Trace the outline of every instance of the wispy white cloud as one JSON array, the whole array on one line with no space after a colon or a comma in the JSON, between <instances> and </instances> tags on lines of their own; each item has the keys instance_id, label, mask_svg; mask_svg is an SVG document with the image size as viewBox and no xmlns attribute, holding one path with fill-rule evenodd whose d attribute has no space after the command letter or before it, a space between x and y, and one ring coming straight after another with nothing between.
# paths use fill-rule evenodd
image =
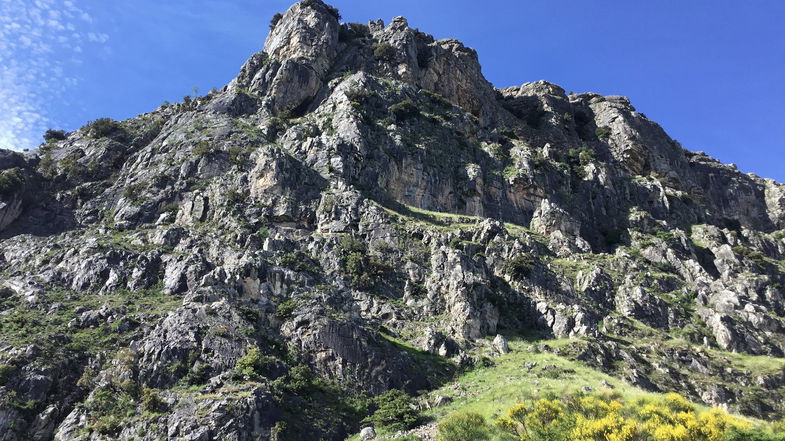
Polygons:
<instances>
[{"instance_id":1,"label":"wispy white cloud","mask_svg":"<svg viewBox=\"0 0 785 441\"><path fill-rule=\"evenodd\" d=\"M0 148L22 149L34 147L40 143L42 133L46 128L59 126L56 117L50 111L51 103L62 100L70 88L76 86L79 81L70 68L81 63L82 52L86 45L106 44L110 36L92 29L93 17L70 0L0 0Z\"/></svg>"},{"instance_id":2,"label":"wispy white cloud","mask_svg":"<svg viewBox=\"0 0 785 441\"><path fill-rule=\"evenodd\" d=\"M99 43L104 43L108 41L109 39L109 35L104 33L99 33L89 32L87 33L88 41Z\"/></svg>"}]
</instances>

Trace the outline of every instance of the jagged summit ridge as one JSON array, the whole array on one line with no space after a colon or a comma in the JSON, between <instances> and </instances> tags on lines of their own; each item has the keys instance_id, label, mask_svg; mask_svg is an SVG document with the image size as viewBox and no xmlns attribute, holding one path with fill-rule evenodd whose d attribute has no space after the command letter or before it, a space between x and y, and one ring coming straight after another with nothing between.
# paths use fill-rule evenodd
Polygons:
<instances>
[{"instance_id":1,"label":"jagged summit ridge","mask_svg":"<svg viewBox=\"0 0 785 441\"><path fill-rule=\"evenodd\" d=\"M610 156L633 175L655 174L671 181L677 189L690 194L720 188L715 196L721 198L722 186L709 185L693 172L703 156L690 156L657 126L638 113L623 96L603 98L595 94L567 96L562 88L546 82L529 83L523 86L496 90L483 77L475 52L454 39L435 41L431 36L410 28L405 18L397 17L386 27L379 21L367 25L339 24L335 12L320 3L300 2L291 7L272 31L265 44L270 64L259 63L260 53L251 59L233 85L259 94L272 111L299 114L308 109L313 110L328 96L329 81L347 73L362 72L378 77L391 78L444 97L447 101L479 118L480 127L501 127L518 125L522 117L528 125L538 125L545 119L557 128L541 144L578 145L595 136L588 119L594 119L593 126L609 128ZM769 230L783 225L781 192L775 184L752 177L749 182L741 184L740 190L755 199L764 200L766 205L753 208L745 223ZM601 108L603 115L597 120L592 104ZM560 121L567 115L577 115L578 121ZM728 212L744 211L740 207L731 203ZM706 176L705 169L696 174ZM642 139L649 141L645 146Z\"/></svg>"},{"instance_id":2,"label":"jagged summit ridge","mask_svg":"<svg viewBox=\"0 0 785 441\"><path fill-rule=\"evenodd\" d=\"M696 401L763 418L782 417L785 379L779 359L785 352L785 187L684 149L623 97L568 93L545 80L497 90L484 79L475 52L454 40L437 40L409 26L403 18L364 25L341 23L335 10L317 0L293 4L275 24L263 47L225 88L124 121L100 120L72 133L50 133L35 156L0 150L0 440L219 439L345 439L372 410L353 400L354 394L431 390L494 353L490 341L496 334L570 338L570 344L552 350L650 391L678 391Z\"/></svg>"}]
</instances>

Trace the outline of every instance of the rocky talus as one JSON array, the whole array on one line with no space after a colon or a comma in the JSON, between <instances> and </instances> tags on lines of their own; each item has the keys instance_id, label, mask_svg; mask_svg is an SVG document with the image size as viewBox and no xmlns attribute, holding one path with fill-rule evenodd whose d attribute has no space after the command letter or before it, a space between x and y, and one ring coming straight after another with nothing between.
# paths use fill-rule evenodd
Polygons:
<instances>
[{"instance_id":1,"label":"rocky talus","mask_svg":"<svg viewBox=\"0 0 785 441\"><path fill-rule=\"evenodd\" d=\"M433 389L479 361L472 349L479 340L523 335L574 339L560 352L648 390L679 392L693 400L766 420L785 416L785 370L775 361L785 350L785 185L739 171L700 152L687 151L623 97L567 93L545 80L497 90L483 77L476 52L453 39L438 40L409 26L404 18L360 24L341 22L338 11L318 0L304 0L276 19L262 51L251 56L234 80L222 89L119 122L101 119L69 134L52 134L34 153L0 152L0 440L339 440L359 430L369 397L397 388L412 394Z\"/></svg>"}]
</instances>

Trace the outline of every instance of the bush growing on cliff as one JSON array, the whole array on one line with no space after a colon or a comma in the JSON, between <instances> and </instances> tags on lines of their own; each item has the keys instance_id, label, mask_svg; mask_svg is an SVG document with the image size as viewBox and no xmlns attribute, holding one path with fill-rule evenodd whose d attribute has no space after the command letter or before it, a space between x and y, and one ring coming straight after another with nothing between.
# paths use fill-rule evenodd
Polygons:
<instances>
[{"instance_id":1,"label":"bush growing on cliff","mask_svg":"<svg viewBox=\"0 0 785 441\"><path fill-rule=\"evenodd\" d=\"M390 106L389 110L394 116L396 120L400 122L414 117L419 114L419 110L416 105L409 100L405 100Z\"/></svg>"},{"instance_id":2,"label":"bush growing on cliff","mask_svg":"<svg viewBox=\"0 0 785 441\"><path fill-rule=\"evenodd\" d=\"M368 26L360 23L343 23L339 29L339 41L344 42L348 42L358 38L363 38L371 36L370 30Z\"/></svg>"},{"instance_id":3,"label":"bush growing on cliff","mask_svg":"<svg viewBox=\"0 0 785 441\"><path fill-rule=\"evenodd\" d=\"M377 43L372 44L373 53L375 58L381 60L391 60L395 55L395 48L387 42Z\"/></svg>"},{"instance_id":4,"label":"bush growing on cliff","mask_svg":"<svg viewBox=\"0 0 785 441\"><path fill-rule=\"evenodd\" d=\"M529 276L534 266L535 261L532 255L526 254L521 254L509 259L503 263L502 268L504 272L514 280L518 281L522 281Z\"/></svg>"},{"instance_id":5,"label":"bush growing on cliff","mask_svg":"<svg viewBox=\"0 0 785 441\"><path fill-rule=\"evenodd\" d=\"M342 259L344 274L350 278L351 284L355 289L370 289L376 286L385 276L389 275L392 270L391 266L376 256L369 253L366 244L360 240L348 236L342 239L340 246L340 250L343 254Z\"/></svg>"},{"instance_id":6,"label":"bush growing on cliff","mask_svg":"<svg viewBox=\"0 0 785 441\"><path fill-rule=\"evenodd\" d=\"M570 149L568 152L568 161L573 165L577 165L584 166L596 159L596 152L588 147L581 147L583 148Z\"/></svg>"},{"instance_id":7,"label":"bush growing on cliff","mask_svg":"<svg viewBox=\"0 0 785 441\"><path fill-rule=\"evenodd\" d=\"M205 140L201 140L197 142L192 151L193 156L200 158L212 154L215 150L209 142Z\"/></svg>"},{"instance_id":8,"label":"bush growing on cliff","mask_svg":"<svg viewBox=\"0 0 785 441\"><path fill-rule=\"evenodd\" d=\"M159 412L164 406L165 408L165 403L161 397L158 390L145 387L142 390L141 400L143 409L149 412Z\"/></svg>"},{"instance_id":9,"label":"bush growing on cliff","mask_svg":"<svg viewBox=\"0 0 785 441\"><path fill-rule=\"evenodd\" d=\"M64 130L57 130L49 129L44 133L43 137L46 142L52 141L65 140L66 138L66 134Z\"/></svg>"},{"instance_id":10,"label":"bush growing on cliff","mask_svg":"<svg viewBox=\"0 0 785 441\"><path fill-rule=\"evenodd\" d=\"M372 288L386 275L390 272L390 266L377 257L360 252L353 252L347 256L345 268L353 286L359 289L368 289Z\"/></svg>"},{"instance_id":11,"label":"bush growing on cliff","mask_svg":"<svg viewBox=\"0 0 785 441\"><path fill-rule=\"evenodd\" d=\"M274 30L277 25L283 17L284 16L280 13L275 13L271 19L269 27L271 31Z\"/></svg>"},{"instance_id":12,"label":"bush growing on cliff","mask_svg":"<svg viewBox=\"0 0 785 441\"><path fill-rule=\"evenodd\" d=\"M0 196L9 196L18 190L22 186L21 174L18 168L13 168L0 172Z\"/></svg>"},{"instance_id":13,"label":"bush growing on cliff","mask_svg":"<svg viewBox=\"0 0 785 441\"><path fill-rule=\"evenodd\" d=\"M304 6L313 7L320 5L326 8L328 13L334 16L336 20L340 20L341 16L337 8L329 5L320 0L304 0L302 3Z\"/></svg>"},{"instance_id":14,"label":"bush growing on cliff","mask_svg":"<svg viewBox=\"0 0 785 441\"><path fill-rule=\"evenodd\" d=\"M237 371L249 377L254 378L262 374L262 357L260 349L258 347L248 346L244 355L237 360L235 368Z\"/></svg>"},{"instance_id":15,"label":"bush growing on cliff","mask_svg":"<svg viewBox=\"0 0 785 441\"><path fill-rule=\"evenodd\" d=\"M291 317L299 305L297 301L293 299L286 299L277 305L277 308L275 314L278 317L282 319L287 319Z\"/></svg>"},{"instance_id":16,"label":"bush growing on cliff","mask_svg":"<svg viewBox=\"0 0 785 441\"><path fill-rule=\"evenodd\" d=\"M610 137L612 132L610 128L606 126L601 126L596 129L595 133L598 139L603 140L608 140Z\"/></svg>"},{"instance_id":17,"label":"bush growing on cliff","mask_svg":"<svg viewBox=\"0 0 785 441\"><path fill-rule=\"evenodd\" d=\"M108 137L116 132L121 129L119 123L109 118L100 118L88 124L88 131L89 135L95 138L99 138Z\"/></svg>"}]
</instances>

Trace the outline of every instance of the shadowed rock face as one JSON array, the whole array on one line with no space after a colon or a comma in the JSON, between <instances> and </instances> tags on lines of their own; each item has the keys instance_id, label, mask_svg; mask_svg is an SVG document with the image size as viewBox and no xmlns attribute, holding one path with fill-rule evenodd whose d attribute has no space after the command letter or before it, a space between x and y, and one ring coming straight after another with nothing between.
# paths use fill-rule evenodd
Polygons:
<instances>
[{"instance_id":1,"label":"shadowed rock face","mask_svg":"<svg viewBox=\"0 0 785 441\"><path fill-rule=\"evenodd\" d=\"M454 40L439 40L410 27L404 18L360 24L341 24L337 11L317 0L295 3L276 23L263 47L224 89L120 122L94 124L42 145L34 156L0 151L0 418L0 441L110 439L339 439L358 430L363 413L350 410L356 393L378 394L395 387L412 393L440 385L459 366L477 363L476 341L498 335L530 333L581 340L572 356L645 388L678 391L695 400L764 418L783 416L782 375L753 373L733 364L723 351L780 357L784 353L785 187L684 149L622 97L566 93L558 86L542 81L497 90L484 79L475 51Z\"/></svg>"}]
</instances>

